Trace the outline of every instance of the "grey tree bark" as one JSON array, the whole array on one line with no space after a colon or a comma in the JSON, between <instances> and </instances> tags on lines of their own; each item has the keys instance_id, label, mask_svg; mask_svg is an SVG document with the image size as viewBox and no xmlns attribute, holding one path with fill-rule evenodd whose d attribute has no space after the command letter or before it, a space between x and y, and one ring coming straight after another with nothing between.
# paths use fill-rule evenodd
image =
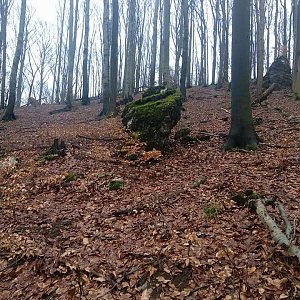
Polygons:
<instances>
[{"instance_id":1,"label":"grey tree bark","mask_svg":"<svg viewBox=\"0 0 300 300\"><path fill-rule=\"evenodd\" d=\"M181 6L182 5L183 26L183 41L182 62L181 70L180 83L180 89L183 96L184 102L186 99L186 87L187 71L188 57L189 37L189 31L188 10L188 0L182 0Z\"/></svg>"},{"instance_id":2,"label":"grey tree bark","mask_svg":"<svg viewBox=\"0 0 300 300\"><path fill-rule=\"evenodd\" d=\"M6 107L5 113L2 119L5 121L15 120L16 118L14 112L15 103L16 99L16 94L17 76L19 64L20 59L24 42L25 19L26 17L26 0L22 0L21 5L21 10L19 26L19 30L17 44L12 67L10 76L9 89L9 95L7 109Z\"/></svg>"},{"instance_id":3,"label":"grey tree bark","mask_svg":"<svg viewBox=\"0 0 300 300\"><path fill-rule=\"evenodd\" d=\"M163 59L162 63L163 63L162 69L163 71L162 77L163 85L167 87L171 86L170 73L169 61L170 41L170 8L171 10L170 0L164 0L163 23L163 47L162 51Z\"/></svg>"},{"instance_id":4,"label":"grey tree bark","mask_svg":"<svg viewBox=\"0 0 300 300\"><path fill-rule=\"evenodd\" d=\"M150 74L150 78L149 83L150 87L154 86L155 84L156 63L157 53L157 28L158 16L158 12L160 4L160 0L156 0L155 3L154 13L153 22L152 44L151 57Z\"/></svg>"},{"instance_id":5,"label":"grey tree bark","mask_svg":"<svg viewBox=\"0 0 300 300\"><path fill-rule=\"evenodd\" d=\"M250 81L250 32L250 4L249 0L234 0L233 5L232 28L232 67L231 71L232 75L231 98L231 126L228 138L224 147L227 150L238 147L239 148L248 148L253 149L257 147L258 142L253 123L251 107L251 103L249 87Z\"/></svg>"},{"instance_id":6,"label":"grey tree bark","mask_svg":"<svg viewBox=\"0 0 300 300\"><path fill-rule=\"evenodd\" d=\"M82 105L87 105L90 103L89 96L89 84L88 67L89 47L89 29L90 9L90 0L85 0L84 15L84 40L83 61L83 82L82 101Z\"/></svg>"},{"instance_id":7,"label":"grey tree bark","mask_svg":"<svg viewBox=\"0 0 300 300\"><path fill-rule=\"evenodd\" d=\"M118 43L119 21L119 5L118 0L113 0L112 3L112 23L111 42L110 65L110 90L109 109L109 113L111 114L115 114L116 112L117 93L118 77Z\"/></svg>"},{"instance_id":8,"label":"grey tree bark","mask_svg":"<svg viewBox=\"0 0 300 300\"><path fill-rule=\"evenodd\" d=\"M110 13L109 0L103 0L104 5L103 12L103 50L102 58L103 56L102 67L102 92L103 104L103 108L99 116L105 116L108 114L109 110L109 56L110 58L109 49L109 15Z\"/></svg>"}]
</instances>

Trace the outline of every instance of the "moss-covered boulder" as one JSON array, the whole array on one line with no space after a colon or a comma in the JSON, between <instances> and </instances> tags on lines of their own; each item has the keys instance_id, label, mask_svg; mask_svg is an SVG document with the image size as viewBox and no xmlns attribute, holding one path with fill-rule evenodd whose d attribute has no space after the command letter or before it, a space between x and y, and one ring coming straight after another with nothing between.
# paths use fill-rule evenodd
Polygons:
<instances>
[{"instance_id":1,"label":"moss-covered boulder","mask_svg":"<svg viewBox=\"0 0 300 300\"><path fill-rule=\"evenodd\" d=\"M122 115L122 121L125 127L131 130L139 133L139 136L142 141L146 142L148 150L155 148L161 150L165 148L167 141L172 129L180 119L181 115L182 101L182 96L180 92L176 90L161 90L159 93L150 95L132 103L127 104Z\"/></svg>"}]
</instances>

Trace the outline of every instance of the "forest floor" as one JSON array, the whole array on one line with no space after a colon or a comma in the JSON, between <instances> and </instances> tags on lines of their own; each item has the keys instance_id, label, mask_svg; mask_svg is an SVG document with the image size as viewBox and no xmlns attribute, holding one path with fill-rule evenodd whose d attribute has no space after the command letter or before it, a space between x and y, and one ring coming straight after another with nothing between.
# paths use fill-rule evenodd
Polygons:
<instances>
[{"instance_id":1,"label":"forest floor","mask_svg":"<svg viewBox=\"0 0 300 300\"><path fill-rule=\"evenodd\" d=\"M230 125L230 93L210 88L193 88L188 91L188 100L177 128L190 127L193 135L208 133L211 139L184 146L172 138L169 151L153 163L144 157L135 161L129 161L120 154L123 146L140 148L129 142L129 136L122 126L120 116L100 121L95 118L101 107L96 101L86 108L76 104L71 112L50 115L49 111L63 106L55 105L43 105L39 107L23 107L16 110L17 120L13 122L0 122L0 144L2 153L0 179L0 299L142 299L300 299L300 265L296 258L289 257L284 250L273 242L270 234L253 211L246 207L237 206L231 197L249 190L268 198L276 198L281 201L299 237L300 229L300 122L300 102L294 102L289 91L274 92L264 104L253 107L253 116L263 122L255 128L262 141L257 151L223 152L222 147ZM50 147L56 137L66 142L67 155L52 161L43 160L41 154ZM111 181L117 178L124 182L124 186L117 190L110 189ZM272 217L280 222L276 209L268 208Z\"/></svg>"}]
</instances>

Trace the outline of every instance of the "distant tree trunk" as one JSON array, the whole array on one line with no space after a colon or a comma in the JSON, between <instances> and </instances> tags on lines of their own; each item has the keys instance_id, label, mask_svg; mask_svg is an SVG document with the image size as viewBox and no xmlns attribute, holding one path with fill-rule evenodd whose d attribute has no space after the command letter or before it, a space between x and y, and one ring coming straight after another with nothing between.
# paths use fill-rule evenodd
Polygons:
<instances>
[{"instance_id":1,"label":"distant tree trunk","mask_svg":"<svg viewBox=\"0 0 300 300\"><path fill-rule=\"evenodd\" d=\"M286 0L283 0L282 7L283 5L283 31L282 48L283 56L287 57L288 50L287 45L287 21L287 9Z\"/></svg>"},{"instance_id":2,"label":"distant tree trunk","mask_svg":"<svg viewBox=\"0 0 300 300\"><path fill-rule=\"evenodd\" d=\"M251 108L251 103L249 87L250 81L249 63L250 59L250 2L247 0L234 0L233 5L232 28L232 68L231 72L232 76L231 97L231 126L228 138L225 144L225 149L227 150L238 147L243 148L256 148L258 142L257 139L253 123Z\"/></svg>"},{"instance_id":3,"label":"distant tree trunk","mask_svg":"<svg viewBox=\"0 0 300 300\"><path fill-rule=\"evenodd\" d=\"M218 33L219 17L219 1L221 0L216 0L215 6L213 5L212 0L210 0L211 10L212 8L213 20L213 45L212 64L212 84L215 84L216 82L215 75L216 75L217 55L217 42L218 36L217 31Z\"/></svg>"},{"instance_id":4,"label":"distant tree trunk","mask_svg":"<svg viewBox=\"0 0 300 300\"><path fill-rule=\"evenodd\" d=\"M136 0L130 0L129 6L128 19L129 17L127 32L127 43L125 60L124 89L124 98L126 102L129 102L132 98L133 93L134 89L135 73L135 65L136 43Z\"/></svg>"},{"instance_id":5,"label":"distant tree trunk","mask_svg":"<svg viewBox=\"0 0 300 300\"><path fill-rule=\"evenodd\" d=\"M6 95L6 71L7 51L7 23L8 9L9 3L8 5L8 0L3 0L1 4L1 9L0 7L1 13L1 44L0 46L2 57L1 82L1 96L0 109L4 109L5 105Z\"/></svg>"},{"instance_id":6,"label":"distant tree trunk","mask_svg":"<svg viewBox=\"0 0 300 300\"><path fill-rule=\"evenodd\" d=\"M66 0L64 0L63 4L62 15L61 19L60 28L58 50L58 58L57 77L56 86L55 97L55 101L56 103L60 103L60 88L61 90L60 84L61 78L60 80L61 74L62 55L63 40L64 26L65 17L66 5Z\"/></svg>"},{"instance_id":7,"label":"distant tree trunk","mask_svg":"<svg viewBox=\"0 0 300 300\"><path fill-rule=\"evenodd\" d=\"M152 44L151 56L150 75L150 79L149 83L150 87L154 86L155 84L156 63L157 49L157 27L158 15L158 11L160 3L160 0L156 0L155 3L154 13L153 22Z\"/></svg>"},{"instance_id":8,"label":"distant tree trunk","mask_svg":"<svg viewBox=\"0 0 300 300\"><path fill-rule=\"evenodd\" d=\"M257 96L258 100L261 96L263 91L263 81L264 61L265 47L264 42L264 38L265 18L265 0L259 0L259 17L257 21L258 21L258 54L257 61L258 65L257 70Z\"/></svg>"},{"instance_id":9,"label":"distant tree trunk","mask_svg":"<svg viewBox=\"0 0 300 300\"><path fill-rule=\"evenodd\" d=\"M20 60L21 60L20 65L18 78L17 82L16 101L16 106L20 108L22 95L23 89L23 80L24 72L25 60L27 52L28 35L29 35L27 25L25 29L24 45L22 49L22 52ZM28 26L28 23L27 24Z\"/></svg>"},{"instance_id":10,"label":"distant tree trunk","mask_svg":"<svg viewBox=\"0 0 300 300\"><path fill-rule=\"evenodd\" d=\"M26 16L26 0L22 0L21 6L21 10L19 27L19 31L16 49L13 61L10 78L9 87L9 94L8 105L5 111L5 113L2 119L6 121L15 120L14 110L16 98L16 94L17 76L19 63L23 47L24 41L25 18Z\"/></svg>"},{"instance_id":11,"label":"distant tree trunk","mask_svg":"<svg viewBox=\"0 0 300 300\"><path fill-rule=\"evenodd\" d=\"M278 35L278 16L279 12L278 3L279 0L275 0L275 9L274 26L274 40L275 44L274 49L274 62L278 55L279 42Z\"/></svg>"},{"instance_id":12,"label":"distant tree trunk","mask_svg":"<svg viewBox=\"0 0 300 300\"><path fill-rule=\"evenodd\" d=\"M296 99L300 99L300 1L298 1L298 3L295 8L295 12L294 19L295 20L294 33L295 38L294 39L294 53L293 82L293 90L295 94Z\"/></svg>"},{"instance_id":13,"label":"distant tree trunk","mask_svg":"<svg viewBox=\"0 0 300 300\"><path fill-rule=\"evenodd\" d=\"M85 30L84 35L84 40L83 61L83 82L82 101L82 105L87 105L90 103L89 96L89 84L88 67L89 47L89 28L90 8L90 0L85 0L84 17L84 26Z\"/></svg>"},{"instance_id":14,"label":"distant tree trunk","mask_svg":"<svg viewBox=\"0 0 300 300\"><path fill-rule=\"evenodd\" d=\"M74 5L73 0L70 0L69 29L69 42L68 63L68 68L67 87L66 104L69 109L72 107L73 93L73 87L74 65L75 51L76 45L77 28L78 16L78 4L79 0L76 0L76 4L75 11L74 10Z\"/></svg>"},{"instance_id":15,"label":"distant tree trunk","mask_svg":"<svg viewBox=\"0 0 300 300\"><path fill-rule=\"evenodd\" d=\"M180 85L180 89L183 96L184 102L186 99L186 87L187 71L188 57L189 37L189 31L188 10L188 0L182 0L182 5L183 27L183 41L182 62L181 70Z\"/></svg>"},{"instance_id":16,"label":"distant tree trunk","mask_svg":"<svg viewBox=\"0 0 300 300\"><path fill-rule=\"evenodd\" d=\"M118 75L118 36L119 28L118 30L119 18L119 5L118 0L113 0L112 3L112 26L111 39L110 72L110 92L109 107L109 111L111 114L115 114L116 112L117 93Z\"/></svg>"},{"instance_id":17,"label":"distant tree trunk","mask_svg":"<svg viewBox=\"0 0 300 300\"><path fill-rule=\"evenodd\" d=\"M136 71L136 75L135 84L136 91L137 93L140 86L141 70L142 57L146 54L144 53L143 52L143 47L145 31L145 26L146 10L148 7L145 1L144 5L143 10L141 13L140 4L138 4L139 10L138 8L139 13L137 25L139 31L138 34L137 41L138 39L137 45L138 49L137 54ZM141 15L142 12L142 17Z\"/></svg>"},{"instance_id":18,"label":"distant tree trunk","mask_svg":"<svg viewBox=\"0 0 300 300\"><path fill-rule=\"evenodd\" d=\"M163 85L167 87L171 86L170 73L169 60L170 40L170 10L171 6L170 4L170 0L164 0L164 4L163 23L163 73Z\"/></svg>"},{"instance_id":19,"label":"distant tree trunk","mask_svg":"<svg viewBox=\"0 0 300 300\"><path fill-rule=\"evenodd\" d=\"M186 83L186 87L189 88L191 87L191 77L192 72L191 68L192 60L192 49L194 37L194 12L193 14L194 6L195 2L192 0L190 2L190 21L189 40L188 56L187 69L187 73L186 78L187 76Z\"/></svg>"},{"instance_id":20,"label":"distant tree trunk","mask_svg":"<svg viewBox=\"0 0 300 300\"><path fill-rule=\"evenodd\" d=\"M103 108L100 114L100 116L106 116L109 112L109 58L109 13L110 9L109 4L109 0L103 0L104 5L103 12L103 51L102 58L103 56L102 67L102 88L103 104Z\"/></svg>"}]
</instances>

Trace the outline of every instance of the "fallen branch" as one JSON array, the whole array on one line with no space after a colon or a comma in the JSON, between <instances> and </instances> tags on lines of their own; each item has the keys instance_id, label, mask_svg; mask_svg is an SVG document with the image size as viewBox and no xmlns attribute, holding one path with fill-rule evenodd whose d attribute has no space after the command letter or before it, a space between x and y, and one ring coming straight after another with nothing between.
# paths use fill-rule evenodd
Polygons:
<instances>
[{"instance_id":1,"label":"fallen branch","mask_svg":"<svg viewBox=\"0 0 300 300\"><path fill-rule=\"evenodd\" d=\"M273 83L267 90L265 90L261 96L253 101L253 105L258 103L260 104L265 100L266 100L271 93L278 87L278 84L277 83Z\"/></svg>"},{"instance_id":2,"label":"fallen branch","mask_svg":"<svg viewBox=\"0 0 300 300\"><path fill-rule=\"evenodd\" d=\"M263 199L256 199L255 202L256 211L258 215L262 222L263 222L270 232L275 242L284 247L291 256L296 256L300 263L300 248L294 245L292 240L289 239L287 235L291 235L290 232L293 231L290 224L287 220L287 217L285 212L282 206L278 205L280 206L279 211L286 224L286 233L283 233L282 231L271 217L266 209L266 205Z\"/></svg>"}]
</instances>

